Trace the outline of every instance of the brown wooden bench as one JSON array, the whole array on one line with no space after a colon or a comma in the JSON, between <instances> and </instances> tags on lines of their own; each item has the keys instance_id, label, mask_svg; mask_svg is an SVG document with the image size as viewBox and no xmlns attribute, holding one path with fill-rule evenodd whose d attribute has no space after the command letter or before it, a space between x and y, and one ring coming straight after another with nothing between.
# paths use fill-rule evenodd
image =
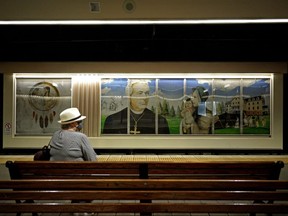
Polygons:
<instances>
[{"instance_id":1,"label":"brown wooden bench","mask_svg":"<svg viewBox=\"0 0 288 216\"><path fill-rule=\"evenodd\" d=\"M77 178L125 178L148 179L161 178L198 179L247 179L278 180L280 175L281 170L284 166L283 161L270 162L272 161L238 162L183 162L135 162L89 162L59 161L55 162L45 161L7 161L6 166L9 170L11 179L52 179Z\"/></svg>"},{"instance_id":2,"label":"brown wooden bench","mask_svg":"<svg viewBox=\"0 0 288 216\"><path fill-rule=\"evenodd\" d=\"M173 162L169 161L165 162L121 162L89 162L59 161L55 162L45 161L7 161L6 166L9 170L10 176L13 180L17 179L21 180L36 179L120 179L175 179L220 179L243 180L278 180L280 175L281 170L285 165L282 161L270 162L265 161L245 162L188 162ZM147 198L139 200L142 203L151 203L151 200ZM32 197L28 201L33 202ZM16 199L17 204L21 202Z\"/></svg>"},{"instance_id":3,"label":"brown wooden bench","mask_svg":"<svg viewBox=\"0 0 288 216\"><path fill-rule=\"evenodd\" d=\"M4 180L0 181L0 212L5 213L72 213L76 212L111 213L168 213L172 212L177 213L288 213L288 181L278 180L243 180L199 179L121 179L102 178L102 179L52 179L47 180L43 179L17 180ZM82 200L84 199L94 200L93 202L87 203L80 203L70 202L70 200ZM35 203L15 203L15 200L26 200L33 199ZM136 200L145 200L143 199L153 200L149 203L142 203ZM255 204L254 200L262 200L263 202Z\"/></svg>"}]
</instances>

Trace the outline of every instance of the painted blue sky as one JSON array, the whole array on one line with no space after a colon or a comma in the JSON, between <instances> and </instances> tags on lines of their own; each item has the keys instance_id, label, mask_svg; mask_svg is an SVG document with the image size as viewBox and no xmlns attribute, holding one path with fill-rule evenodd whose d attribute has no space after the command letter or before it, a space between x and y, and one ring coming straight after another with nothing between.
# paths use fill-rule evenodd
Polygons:
<instances>
[{"instance_id":1,"label":"painted blue sky","mask_svg":"<svg viewBox=\"0 0 288 216\"><path fill-rule=\"evenodd\" d=\"M270 94L270 79L242 79L242 81L240 79L231 79L227 80L221 79L216 79L214 83L213 83L215 91L214 94L220 96L224 96L222 95L228 96L232 96L239 95L240 93L240 83L242 82L243 90L243 95L246 97L251 97L263 95Z\"/></svg>"},{"instance_id":2,"label":"painted blue sky","mask_svg":"<svg viewBox=\"0 0 288 216\"><path fill-rule=\"evenodd\" d=\"M240 94L240 79L214 79L213 85L212 83L212 79L186 79L186 90L184 84L184 78L176 79L159 79L158 86L158 95L170 99L181 99L186 91L186 95L191 95L192 89L197 86L202 86L206 89L208 89L210 96L212 93L212 85L215 91L214 94L220 96L232 96ZM243 91L243 95L250 96L252 97L266 94L270 94L270 79L242 79ZM125 96L125 89L127 85L127 78L118 78L114 79L101 79L101 96ZM152 82L149 83L151 96L155 93L156 84L155 86L156 79L148 79Z\"/></svg>"},{"instance_id":3,"label":"painted blue sky","mask_svg":"<svg viewBox=\"0 0 288 216\"><path fill-rule=\"evenodd\" d=\"M101 95L104 96L121 96L125 95L125 88L127 85L127 80L125 77L124 79L120 78L121 79L101 79Z\"/></svg>"},{"instance_id":4,"label":"painted blue sky","mask_svg":"<svg viewBox=\"0 0 288 216\"><path fill-rule=\"evenodd\" d=\"M182 79L159 79L158 86L158 95L161 96L166 97L164 98L175 99L181 98L183 97L184 87L184 80Z\"/></svg>"},{"instance_id":5,"label":"painted blue sky","mask_svg":"<svg viewBox=\"0 0 288 216\"><path fill-rule=\"evenodd\" d=\"M243 93L244 95L248 95L252 97L257 96L263 95L267 95L270 94L270 80L268 79L257 79L259 80L255 80L255 83L249 86L243 88Z\"/></svg>"},{"instance_id":6,"label":"painted blue sky","mask_svg":"<svg viewBox=\"0 0 288 216\"><path fill-rule=\"evenodd\" d=\"M207 88L209 93L211 96L212 88L211 90L211 85L212 79L187 79L186 84L186 94L188 95L192 95L192 88L194 88L198 86L203 86L206 90Z\"/></svg>"}]
</instances>

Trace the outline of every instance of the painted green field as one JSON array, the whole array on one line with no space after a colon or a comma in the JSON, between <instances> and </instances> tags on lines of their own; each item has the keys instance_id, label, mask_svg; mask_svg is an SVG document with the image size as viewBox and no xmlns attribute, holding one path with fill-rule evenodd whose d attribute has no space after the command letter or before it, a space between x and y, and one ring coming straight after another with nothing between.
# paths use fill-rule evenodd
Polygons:
<instances>
[{"instance_id":1,"label":"painted green field","mask_svg":"<svg viewBox=\"0 0 288 216\"><path fill-rule=\"evenodd\" d=\"M170 132L170 134L179 134L179 128L181 120L182 119L175 117L166 117L169 126ZM248 127L243 129L243 134L270 134L270 132L269 128L258 127L254 127L248 128ZM230 135L236 134L234 135L240 134L240 129L238 128L225 128L223 129L216 129L214 133L215 134L232 134ZM101 121L101 129L103 128L106 117L107 116L102 116ZM102 131L101 132L102 134Z\"/></svg>"}]
</instances>

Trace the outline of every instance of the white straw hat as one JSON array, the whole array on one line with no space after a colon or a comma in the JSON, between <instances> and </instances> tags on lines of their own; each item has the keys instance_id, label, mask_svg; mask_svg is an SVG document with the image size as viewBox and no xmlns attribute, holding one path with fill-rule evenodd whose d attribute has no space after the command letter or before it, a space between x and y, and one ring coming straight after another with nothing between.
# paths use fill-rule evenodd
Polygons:
<instances>
[{"instance_id":1,"label":"white straw hat","mask_svg":"<svg viewBox=\"0 0 288 216\"><path fill-rule=\"evenodd\" d=\"M86 116L82 116L77 108L69 108L65 110L60 113L60 120L58 122L61 124L68 124L73 122L80 121L86 118Z\"/></svg>"}]
</instances>

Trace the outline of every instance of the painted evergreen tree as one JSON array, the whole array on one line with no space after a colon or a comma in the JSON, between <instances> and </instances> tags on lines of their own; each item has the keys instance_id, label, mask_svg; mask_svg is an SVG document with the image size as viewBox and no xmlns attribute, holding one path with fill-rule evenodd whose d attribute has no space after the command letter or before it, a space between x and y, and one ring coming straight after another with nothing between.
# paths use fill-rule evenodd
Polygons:
<instances>
[{"instance_id":1,"label":"painted evergreen tree","mask_svg":"<svg viewBox=\"0 0 288 216\"><path fill-rule=\"evenodd\" d=\"M162 106L161 102L159 102L159 106L157 107L158 109L158 114L161 115L162 113Z\"/></svg>"},{"instance_id":2,"label":"painted evergreen tree","mask_svg":"<svg viewBox=\"0 0 288 216\"><path fill-rule=\"evenodd\" d=\"M169 114L168 108L168 104L167 100L164 99L162 104L161 111L162 111L161 114L165 116Z\"/></svg>"},{"instance_id":3,"label":"painted evergreen tree","mask_svg":"<svg viewBox=\"0 0 288 216\"><path fill-rule=\"evenodd\" d=\"M171 117L175 117L175 111L174 106L172 106L169 112L169 114Z\"/></svg>"},{"instance_id":4,"label":"painted evergreen tree","mask_svg":"<svg viewBox=\"0 0 288 216\"><path fill-rule=\"evenodd\" d=\"M181 118L181 110L179 106L177 106L176 116L179 118Z\"/></svg>"}]
</instances>

